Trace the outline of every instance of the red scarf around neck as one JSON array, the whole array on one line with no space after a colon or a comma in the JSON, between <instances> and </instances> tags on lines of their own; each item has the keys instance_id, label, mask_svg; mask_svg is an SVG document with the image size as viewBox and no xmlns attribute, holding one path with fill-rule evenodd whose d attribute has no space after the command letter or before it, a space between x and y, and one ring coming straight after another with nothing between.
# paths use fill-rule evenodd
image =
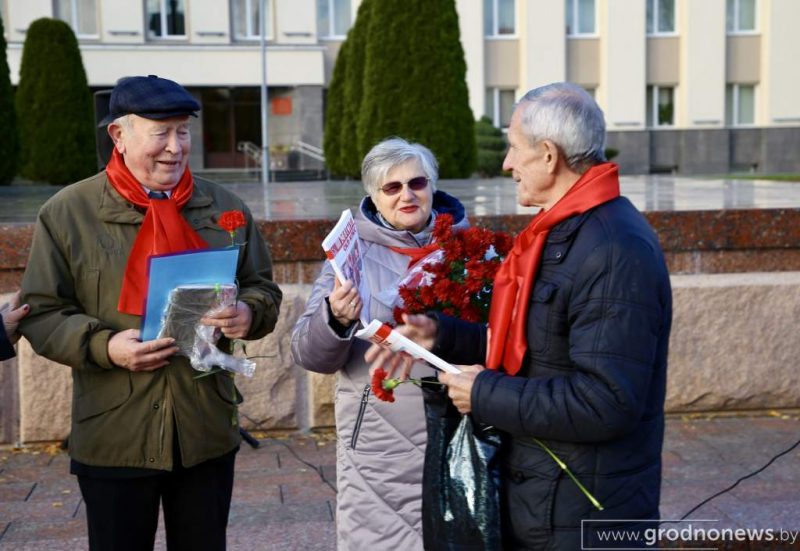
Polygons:
<instances>
[{"instance_id":1,"label":"red scarf around neck","mask_svg":"<svg viewBox=\"0 0 800 551\"><path fill-rule=\"evenodd\" d=\"M398 247L390 246L389 249L395 252L409 257L409 263L407 269L412 267L427 256L440 248L440 243L432 242L427 245L419 247Z\"/></svg>"},{"instance_id":2,"label":"red scarf around neck","mask_svg":"<svg viewBox=\"0 0 800 551\"><path fill-rule=\"evenodd\" d=\"M528 345L526 333L529 300L549 231L557 224L573 216L581 214L620 195L617 164L603 163L588 169L556 204L546 211L540 211L516 238L513 247L496 274L490 308L486 367L496 370L502 366L508 374L515 375L520 369Z\"/></svg>"},{"instance_id":3,"label":"red scarf around neck","mask_svg":"<svg viewBox=\"0 0 800 551\"><path fill-rule=\"evenodd\" d=\"M208 248L208 244L202 239L181 215L180 211L191 198L193 191L193 178L188 166L168 199L150 199L140 183L133 175L125 164L122 155L114 148L111 159L106 168L107 177L112 186L122 197L135 206L146 209L145 216L129 255L124 276L118 304L118 311L135 315L143 315L148 285L147 263L150 256L192 250Z\"/></svg>"}]
</instances>

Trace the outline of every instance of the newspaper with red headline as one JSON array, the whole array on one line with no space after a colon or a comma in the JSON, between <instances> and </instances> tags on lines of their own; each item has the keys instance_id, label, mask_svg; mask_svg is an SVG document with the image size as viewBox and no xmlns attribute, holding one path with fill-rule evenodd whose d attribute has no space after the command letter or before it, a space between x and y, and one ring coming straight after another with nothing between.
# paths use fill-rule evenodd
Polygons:
<instances>
[{"instance_id":1,"label":"newspaper with red headline","mask_svg":"<svg viewBox=\"0 0 800 551\"><path fill-rule=\"evenodd\" d=\"M408 354L414 359L423 361L444 372L458 374L462 371L445 361L400 333L387 324L377 320L373 320L356 333L356 337L366 340L390 349L395 352Z\"/></svg>"},{"instance_id":2,"label":"newspaper with red headline","mask_svg":"<svg viewBox=\"0 0 800 551\"><path fill-rule=\"evenodd\" d=\"M361 250L355 221L349 209L344 209L336 225L322 241L322 247L336 275L340 282L347 280L351 281L358 290L362 305L360 318L363 325L367 325L367 321L369 313L370 292L364 275L362 251Z\"/></svg>"}]
</instances>

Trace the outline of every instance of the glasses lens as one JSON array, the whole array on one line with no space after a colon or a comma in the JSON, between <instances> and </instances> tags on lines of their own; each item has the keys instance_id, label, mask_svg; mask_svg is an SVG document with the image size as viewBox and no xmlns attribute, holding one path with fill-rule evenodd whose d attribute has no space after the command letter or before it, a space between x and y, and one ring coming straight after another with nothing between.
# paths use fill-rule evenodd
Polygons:
<instances>
[{"instance_id":1,"label":"glasses lens","mask_svg":"<svg viewBox=\"0 0 800 551\"><path fill-rule=\"evenodd\" d=\"M386 184L381 188L383 192L387 195L393 195L398 193L402 189L403 185L401 182L394 181L396 182L390 182Z\"/></svg>"},{"instance_id":2,"label":"glasses lens","mask_svg":"<svg viewBox=\"0 0 800 551\"><path fill-rule=\"evenodd\" d=\"M408 181L408 185L411 190L418 191L423 189L427 187L428 181L427 177L421 176L413 178Z\"/></svg>"}]
</instances>

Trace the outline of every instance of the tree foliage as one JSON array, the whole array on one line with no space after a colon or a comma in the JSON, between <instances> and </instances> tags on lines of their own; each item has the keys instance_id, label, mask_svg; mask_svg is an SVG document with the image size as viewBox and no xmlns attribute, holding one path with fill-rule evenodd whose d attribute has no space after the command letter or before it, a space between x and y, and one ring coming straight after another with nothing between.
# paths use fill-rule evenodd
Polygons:
<instances>
[{"instance_id":1,"label":"tree foliage","mask_svg":"<svg viewBox=\"0 0 800 551\"><path fill-rule=\"evenodd\" d=\"M96 171L93 104L76 37L66 22L44 18L35 21L29 26L23 48L19 85L15 99L20 143L19 172L24 177L56 184L65 184L87 177Z\"/></svg>"},{"instance_id":2,"label":"tree foliage","mask_svg":"<svg viewBox=\"0 0 800 551\"><path fill-rule=\"evenodd\" d=\"M10 79L10 73L6 55L7 49L2 18L0 18L0 136L3 136L0 140L0 186L10 183L16 174L18 150L18 144L13 94Z\"/></svg>"},{"instance_id":3,"label":"tree foliage","mask_svg":"<svg viewBox=\"0 0 800 551\"><path fill-rule=\"evenodd\" d=\"M507 146L503 132L494 126L490 118L485 116L475 123L475 134L477 149L477 165L476 170L478 174L484 177L493 177L502 174L502 166Z\"/></svg>"},{"instance_id":4,"label":"tree foliage","mask_svg":"<svg viewBox=\"0 0 800 551\"><path fill-rule=\"evenodd\" d=\"M431 149L439 160L441 177L462 177L471 175L475 162L475 146L472 114L469 105L464 56L459 37L458 17L453 0L366 0L361 4L356 22L342 47L345 52L344 67L337 75L344 78L344 106L331 99L331 92L339 93L336 70L331 84L326 119L335 121L326 127L326 133L338 131L338 139L331 138L332 145L340 144L338 149L325 150L329 166L344 169L343 175L357 177L362 157L377 143L393 135L421 143ZM341 118L331 109L341 109Z\"/></svg>"}]
</instances>

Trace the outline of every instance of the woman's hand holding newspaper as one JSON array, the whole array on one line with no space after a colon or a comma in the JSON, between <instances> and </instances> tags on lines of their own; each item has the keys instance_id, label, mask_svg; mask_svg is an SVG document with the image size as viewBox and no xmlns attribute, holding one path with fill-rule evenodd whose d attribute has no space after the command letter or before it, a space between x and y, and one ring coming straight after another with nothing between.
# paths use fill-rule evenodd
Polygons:
<instances>
[{"instance_id":1,"label":"woman's hand holding newspaper","mask_svg":"<svg viewBox=\"0 0 800 551\"><path fill-rule=\"evenodd\" d=\"M354 286L352 281L346 280L340 284L338 277L334 277L334 289L329 296L329 301L331 313L340 324L345 327L349 327L352 323L359 320L362 307L362 302L359 294L359 290Z\"/></svg>"}]
</instances>

